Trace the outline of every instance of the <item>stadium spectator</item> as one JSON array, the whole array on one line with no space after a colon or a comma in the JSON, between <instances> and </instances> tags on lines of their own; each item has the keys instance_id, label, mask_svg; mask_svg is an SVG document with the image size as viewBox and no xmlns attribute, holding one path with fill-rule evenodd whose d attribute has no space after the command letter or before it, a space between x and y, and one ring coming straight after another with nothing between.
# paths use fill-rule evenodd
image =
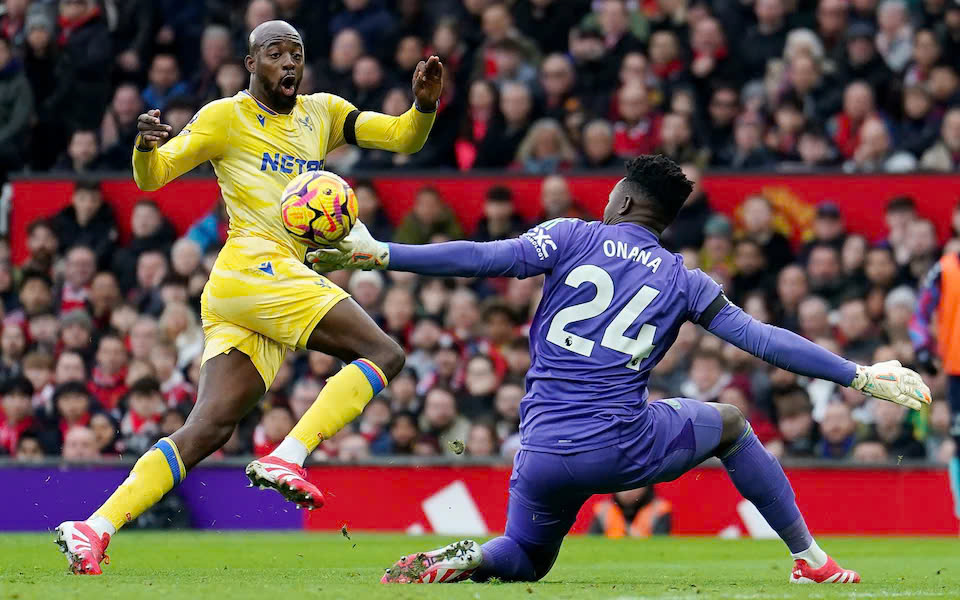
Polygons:
<instances>
[{"instance_id":1,"label":"stadium spectator","mask_svg":"<svg viewBox=\"0 0 960 600\"><path fill-rule=\"evenodd\" d=\"M899 147L918 158L935 143L940 132L941 117L934 112L931 96L925 86L917 84L909 87L904 91L903 106L903 114L898 127ZM930 168L921 162L921 168Z\"/></svg>"},{"instance_id":2,"label":"stadium spectator","mask_svg":"<svg viewBox=\"0 0 960 600\"><path fill-rule=\"evenodd\" d=\"M665 155L678 163L689 163L698 167L705 166L708 157L694 142L692 127L688 116L678 113L668 113L662 117L660 132L660 141L656 153Z\"/></svg>"},{"instance_id":3,"label":"stadium spectator","mask_svg":"<svg viewBox=\"0 0 960 600\"><path fill-rule=\"evenodd\" d=\"M671 530L671 503L655 495L655 487L651 485L613 494L611 499L599 502L594 505L594 515L590 524L589 533L600 535L610 538L635 537L645 538L654 535L669 535Z\"/></svg>"},{"instance_id":4,"label":"stadium spectator","mask_svg":"<svg viewBox=\"0 0 960 600\"><path fill-rule=\"evenodd\" d=\"M101 456L98 450L96 437L89 427L82 425L77 425L69 428L66 432L64 436L62 455L64 460L68 462L88 462L98 460Z\"/></svg>"},{"instance_id":5,"label":"stadium spectator","mask_svg":"<svg viewBox=\"0 0 960 600\"><path fill-rule=\"evenodd\" d=\"M182 371L178 367L178 355L176 345L169 343L155 343L150 351L149 359L159 383L160 389L167 406L173 409L182 405L192 405L196 397L196 391L193 385L187 380Z\"/></svg>"},{"instance_id":6,"label":"stadium spectator","mask_svg":"<svg viewBox=\"0 0 960 600\"><path fill-rule=\"evenodd\" d=\"M119 454L118 444L119 436L119 423L107 412L100 411L93 414L90 419L89 426L94 435L97 451L101 456L113 456Z\"/></svg>"},{"instance_id":7,"label":"stadium spectator","mask_svg":"<svg viewBox=\"0 0 960 600\"><path fill-rule=\"evenodd\" d=\"M420 419L420 429L426 434L436 439L443 454L449 456L456 456L458 452L454 451L453 442L458 441L462 444L469 434L470 423L467 419L458 413L455 396L450 389L440 386L435 386L425 395L424 409Z\"/></svg>"},{"instance_id":8,"label":"stadium spectator","mask_svg":"<svg viewBox=\"0 0 960 600\"><path fill-rule=\"evenodd\" d=\"M165 120L171 127L170 137L172 137L180 134L197 112L197 108L188 97L180 96L176 96L169 99L165 114Z\"/></svg>"},{"instance_id":9,"label":"stadium spectator","mask_svg":"<svg viewBox=\"0 0 960 600\"><path fill-rule=\"evenodd\" d=\"M486 191L483 211L484 215L477 224L473 237L474 241L491 241L516 237L523 233L526 228L522 218L515 211L514 196L510 189L504 186L493 186Z\"/></svg>"},{"instance_id":10,"label":"stadium spectator","mask_svg":"<svg viewBox=\"0 0 960 600\"><path fill-rule=\"evenodd\" d=\"M578 167L585 169L610 169L619 166L623 162L614 152L614 130L607 121L600 119L589 121L583 128L583 153Z\"/></svg>"},{"instance_id":11,"label":"stadium spectator","mask_svg":"<svg viewBox=\"0 0 960 600\"><path fill-rule=\"evenodd\" d=\"M901 0L885 0L878 6L877 13L878 32L876 38L876 44L879 52L891 70L897 73L903 72L911 58L913 47L913 33L906 4Z\"/></svg>"},{"instance_id":12,"label":"stadium spectator","mask_svg":"<svg viewBox=\"0 0 960 600\"><path fill-rule=\"evenodd\" d=\"M922 459L926 457L926 449L923 443L916 438L912 429L906 421L906 408L892 403L881 402L876 404L874 411L876 419L873 425L872 432L874 439L882 444L889 455L898 459Z\"/></svg>"},{"instance_id":13,"label":"stadium spectator","mask_svg":"<svg viewBox=\"0 0 960 600\"><path fill-rule=\"evenodd\" d=\"M682 385L681 390L684 397L693 398L706 402L715 401L723 389L730 385L731 377L725 370L725 361L719 352L707 350L699 350L692 356L688 380Z\"/></svg>"},{"instance_id":14,"label":"stadium spectator","mask_svg":"<svg viewBox=\"0 0 960 600\"><path fill-rule=\"evenodd\" d=\"M747 296L758 293L768 297L772 293L774 285L763 249L758 242L750 238L742 238L734 244L734 265L737 272L732 279L732 288L731 299L738 305L745 306ZM764 321L769 322L770 318Z\"/></svg>"},{"instance_id":15,"label":"stadium spectator","mask_svg":"<svg viewBox=\"0 0 960 600\"><path fill-rule=\"evenodd\" d=\"M79 382L84 383L87 379L87 370L83 355L75 351L65 349L58 357L55 367L54 374L54 383L58 386L70 382Z\"/></svg>"},{"instance_id":16,"label":"stadium spectator","mask_svg":"<svg viewBox=\"0 0 960 600\"><path fill-rule=\"evenodd\" d=\"M660 116L651 105L649 98L649 90L641 83L630 83L621 88L617 96L617 104L619 117L614 126L614 150L619 156L630 157L652 153L660 142Z\"/></svg>"},{"instance_id":17,"label":"stadium spectator","mask_svg":"<svg viewBox=\"0 0 960 600\"><path fill-rule=\"evenodd\" d=\"M873 93L873 97L880 99L880 104L885 106L890 100L892 89L894 85L894 76L881 56L877 53L873 39L875 32L873 26L867 23L855 23L848 28L846 50L847 57L840 72L839 79L846 86L856 82L863 82ZM844 100L844 111L847 104L847 94L845 91ZM862 96L863 92L857 92Z\"/></svg>"},{"instance_id":18,"label":"stadium spectator","mask_svg":"<svg viewBox=\"0 0 960 600\"><path fill-rule=\"evenodd\" d=\"M840 403L832 403L826 409L820 426L822 438L816 447L816 456L827 459L844 459L850 454L856 441L855 431L856 423L851 416L850 408L846 404Z\"/></svg>"},{"instance_id":19,"label":"stadium spectator","mask_svg":"<svg viewBox=\"0 0 960 600\"><path fill-rule=\"evenodd\" d=\"M201 60L199 68L190 80L190 87L195 95L202 100L212 100L220 97L216 81L218 70L234 56L229 28L219 24L210 24L205 27L201 36L200 53Z\"/></svg>"},{"instance_id":20,"label":"stadium spectator","mask_svg":"<svg viewBox=\"0 0 960 600\"><path fill-rule=\"evenodd\" d=\"M887 172L905 172L912 171L916 166L916 159L908 153L894 151L891 138L886 124L878 118L870 118L862 124L858 134L859 139L852 157L843 165L844 171L854 173Z\"/></svg>"},{"instance_id":21,"label":"stadium spectator","mask_svg":"<svg viewBox=\"0 0 960 600\"><path fill-rule=\"evenodd\" d=\"M330 49L330 58L328 63L318 70L318 84L320 88L339 95L348 95L352 72L355 64L364 53L365 47L364 41L360 34L353 28L346 28L341 30L334 35Z\"/></svg>"},{"instance_id":22,"label":"stadium spectator","mask_svg":"<svg viewBox=\"0 0 960 600\"><path fill-rule=\"evenodd\" d=\"M90 288L92 280L97 273L96 254L87 246L75 245L67 252L64 274L64 280L55 293L57 312L64 315L72 310L85 308L90 296Z\"/></svg>"},{"instance_id":23,"label":"stadium spectator","mask_svg":"<svg viewBox=\"0 0 960 600\"><path fill-rule=\"evenodd\" d=\"M733 145L722 149L713 163L717 166L743 170L758 170L772 167L775 158L765 147L763 141L763 124L758 116L745 113L736 119L733 130Z\"/></svg>"},{"instance_id":24,"label":"stadium spectator","mask_svg":"<svg viewBox=\"0 0 960 600\"><path fill-rule=\"evenodd\" d=\"M520 144L523 139L532 120L533 112L533 99L529 88L522 83L508 82L501 86L498 118L490 122L484 135L477 148L476 160L473 164L478 168L504 167L512 161Z\"/></svg>"},{"instance_id":25,"label":"stadium spectator","mask_svg":"<svg viewBox=\"0 0 960 600\"><path fill-rule=\"evenodd\" d=\"M782 0L758 0L754 5L754 11L756 18L756 25L750 26L740 41L738 49L738 60L742 66L744 79L754 79L762 77L768 60L781 56L786 42L787 27Z\"/></svg>"},{"instance_id":26,"label":"stadium spectator","mask_svg":"<svg viewBox=\"0 0 960 600\"><path fill-rule=\"evenodd\" d=\"M475 422L471 427L465 443L465 452L467 456L486 458L497 457L499 454L499 444L494 427L490 424L486 422Z\"/></svg>"},{"instance_id":27,"label":"stadium spectator","mask_svg":"<svg viewBox=\"0 0 960 600\"><path fill-rule=\"evenodd\" d=\"M950 109L943 117L939 140L923 153L920 164L923 169L937 171L956 171L960 166L960 107Z\"/></svg>"},{"instance_id":28,"label":"stadium spectator","mask_svg":"<svg viewBox=\"0 0 960 600\"><path fill-rule=\"evenodd\" d=\"M21 62L14 56L9 39L0 35L0 179L9 171L17 170L25 161L30 121L33 115L33 94ZM6 19L10 17L8 12Z\"/></svg>"},{"instance_id":29,"label":"stadium spectator","mask_svg":"<svg viewBox=\"0 0 960 600\"><path fill-rule=\"evenodd\" d=\"M61 156L54 168L66 173L85 174L101 168L100 153L100 147L96 132L92 130L78 129L71 134L65 155Z\"/></svg>"},{"instance_id":30,"label":"stadium spectator","mask_svg":"<svg viewBox=\"0 0 960 600\"><path fill-rule=\"evenodd\" d=\"M0 454L15 455L21 436L32 429L36 424L33 414L32 397L34 393L34 387L28 378L20 376L6 378L2 392L3 396L0 411Z\"/></svg>"},{"instance_id":31,"label":"stadium spectator","mask_svg":"<svg viewBox=\"0 0 960 600\"><path fill-rule=\"evenodd\" d=\"M290 431L293 427L294 423L289 409L282 406L272 406L265 411L260 422L253 431L253 453L258 456L263 456L273 451Z\"/></svg>"},{"instance_id":32,"label":"stadium spectator","mask_svg":"<svg viewBox=\"0 0 960 600\"><path fill-rule=\"evenodd\" d=\"M742 209L745 235L751 238L760 245L771 269L779 270L793 261L793 253L789 242L784 235L774 229L774 214L772 205L768 199L760 195L752 195L745 200Z\"/></svg>"},{"instance_id":33,"label":"stadium spectator","mask_svg":"<svg viewBox=\"0 0 960 600\"><path fill-rule=\"evenodd\" d=\"M69 382L58 386L53 397L53 404L55 410L48 426L41 430L41 443L46 454L62 454L65 436L70 429L76 427L86 427L90 420L92 404L91 396L82 382Z\"/></svg>"},{"instance_id":34,"label":"stadium spectator","mask_svg":"<svg viewBox=\"0 0 960 600\"><path fill-rule=\"evenodd\" d=\"M141 254L147 251L158 251L166 254L177 237L172 225L162 213L159 206L152 200L144 198L137 201L131 214L130 227L132 238L128 244L114 253L112 260L112 269L118 279L123 290L129 290L136 285L137 263Z\"/></svg>"},{"instance_id":35,"label":"stadium spectator","mask_svg":"<svg viewBox=\"0 0 960 600\"><path fill-rule=\"evenodd\" d=\"M130 82L118 86L114 93L113 98L103 117L99 130L101 150L101 165L112 170L128 170L130 166L130 140L135 138L137 134L137 116L144 111L143 102L136 86Z\"/></svg>"},{"instance_id":36,"label":"stadium spectator","mask_svg":"<svg viewBox=\"0 0 960 600\"><path fill-rule=\"evenodd\" d=\"M163 111L172 97L183 95L189 92L189 86L187 82L181 80L181 74L177 59L173 54L162 53L154 56L148 74L148 84L142 94L144 104L151 109L155 108Z\"/></svg>"},{"instance_id":37,"label":"stadium spectator","mask_svg":"<svg viewBox=\"0 0 960 600\"><path fill-rule=\"evenodd\" d=\"M26 44L23 50L23 62L24 72L30 84L36 115L36 121L33 126L28 160L31 167L45 170L50 167L61 149L56 143L48 143L52 139L60 140L60 136L54 138L51 134L58 133L54 115L47 106L45 100L53 94L57 84L54 74L57 57L56 52L55 23L48 13L38 5L37 9L29 11L26 22Z\"/></svg>"},{"instance_id":38,"label":"stadium spectator","mask_svg":"<svg viewBox=\"0 0 960 600\"><path fill-rule=\"evenodd\" d=\"M366 44L371 47L376 46L379 38L383 33L391 30L394 22L393 16L378 3L370 0L346 0L344 3L345 11L339 13L330 21L329 28L331 35L335 35L339 32L348 28L356 30L363 38Z\"/></svg>"},{"instance_id":39,"label":"stadium spectator","mask_svg":"<svg viewBox=\"0 0 960 600\"><path fill-rule=\"evenodd\" d=\"M583 108L581 101L575 94L576 82L576 74L573 64L567 56L558 53L547 56L540 67L539 81L544 93L544 115L562 123L569 114Z\"/></svg>"},{"instance_id":40,"label":"stadium spectator","mask_svg":"<svg viewBox=\"0 0 960 600\"><path fill-rule=\"evenodd\" d=\"M116 64L125 77L137 77L154 47L154 35L159 27L159 11L147 0L132 0L127 2L118 3L113 7L116 11L115 20L112 31L116 50Z\"/></svg>"},{"instance_id":41,"label":"stadium spectator","mask_svg":"<svg viewBox=\"0 0 960 600\"><path fill-rule=\"evenodd\" d=\"M831 246L841 253L846 239L845 225L839 208L835 202L826 200L817 205L812 227L812 239L806 242L799 253L798 258L801 263L806 263L813 248L819 245L825 244Z\"/></svg>"},{"instance_id":42,"label":"stadium spectator","mask_svg":"<svg viewBox=\"0 0 960 600\"><path fill-rule=\"evenodd\" d=\"M558 122L552 119L542 119L534 122L518 147L514 165L525 173L535 175L546 175L570 168L573 164L576 157L575 150Z\"/></svg>"},{"instance_id":43,"label":"stadium spectator","mask_svg":"<svg viewBox=\"0 0 960 600\"><path fill-rule=\"evenodd\" d=\"M216 86L215 99L220 98L231 97L245 88L249 80L247 71L241 62L229 61L223 64L218 68L215 79Z\"/></svg>"},{"instance_id":44,"label":"stadium spectator","mask_svg":"<svg viewBox=\"0 0 960 600\"><path fill-rule=\"evenodd\" d=\"M98 126L110 96L110 80L102 75L109 72L114 60L112 40L100 8L95 0L74 0L59 3L60 19L59 52L55 70L56 89L45 100L44 110L57 115L68 130L80 128L94 129Z\"/></svg>"},{"instance_id":45,"label":"stadium spectator","mask_svg":"<svg viewBox=\"0 0 960 600\"><path fill-rule=\"evenodd\" d=\"M395 232L394 240L401 243L418 244L428 243L434 235L442 235L449 239L458 239L463 237L462 230L453 211L444 203L439 191L431 187L424 187L418 191L413 209L404 219Z\"/></svg>"},{"instance_id":46,"label":"stadium spectator","mask_svg":"<svg viewBox=\"0 0 960 600\"><path fill-rule=\"evenodd\" d=\"M136 276L136 285L128 292L127 297L138 313L145 313L157 317L163 309L163 301L161 297L161 286L167 275L169 270L168 262L164 253L158 250L148 249L140 253L137 259Z\"/></svg>"},{"instance_id":47,"label":"stadium spectator","mask_svg":"<svg viewBox=\"0 0 960 600\"><path fill-rule=\"evenodd\" d=\"M128 358L127 350L121 338L114 334L104 334L98 341L94 365L88 387L91 394L96 398L100 405L109 410L115 408L120 400L128 391L125 381Z\"/></svg>"},{"instance_id":48,"label":"stadium spectator","mask_svg":"<svg viewBox=\"0 0 960 600\"><path fill-rule=\"evenodd\" d=\"M194 358L202 353L203 347L203 333L196 315L184 302L169 302L165 307L159 318L159 328L161 337L174 344L177 351L177 367L183 368L190 364Z\"/></svg>"},{"instance_id":49,"label":"stadium spectator","mask_svg":"<svg viewBox=\"0 0 960 600\"><path fill-rule=\"evenodd\" d=\"M112 209L103 200L99 181L83 179L76 183L71 199L71 204L58 213L52 222L57 238L65 242L62 251L77 245L87 246L93 249L97 257L98 264L102 265L112 253L117 236L117 232Z\"/></svg>"},{"instance_id":50,"label":"stadium spectator","mask_svg":"<svg viewBox=\"0 0 960 600\"><path fill-rule=\"evenodd\" d=\"M389 436L386 443L373 449L375 454L409 455L413 454L416 441L420 434L416 415L411 412L400 411L394 412L388 427Z\"/></svg>"}]
</instances>

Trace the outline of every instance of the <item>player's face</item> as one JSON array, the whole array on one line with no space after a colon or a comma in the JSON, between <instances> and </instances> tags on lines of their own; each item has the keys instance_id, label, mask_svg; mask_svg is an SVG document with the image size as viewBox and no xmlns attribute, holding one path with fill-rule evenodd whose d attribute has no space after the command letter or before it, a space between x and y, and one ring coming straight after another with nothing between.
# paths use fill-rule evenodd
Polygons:
<instances>
[{"instance_id":1,"label":"player's face","mask_svg":"<svg viewBox=\"0 0 960 600\"><path fill-rule=\"evenodd\" d=\"M303 77L304 61L304 52L299 36L289 33L281 33L269 39L258 51L254 61L254 77L260 81L263 89L268 96L267 100L273 108L288 110L295 105L297 92Z\"/></svg>"}]
</instances>

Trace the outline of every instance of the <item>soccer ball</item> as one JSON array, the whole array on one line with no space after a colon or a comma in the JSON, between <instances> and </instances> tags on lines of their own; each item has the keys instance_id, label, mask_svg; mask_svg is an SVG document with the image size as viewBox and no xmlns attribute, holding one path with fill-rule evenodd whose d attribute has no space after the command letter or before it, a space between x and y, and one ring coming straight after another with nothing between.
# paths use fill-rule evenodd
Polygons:
<instances>
[{"instance_id":1,"label":"soccer ball","mask_svg":"<svg viewBox=\"0 0 960 600\"><path fill-rule=\"evenodd\" d=\"M281 201L281 217L285 230L298 241L314 248L334 244L346 237L358 219L358 203L354 192L348 183L336 174L326 171L307 171L291 180L284 190Z\"/></svg>"}]
</instances>

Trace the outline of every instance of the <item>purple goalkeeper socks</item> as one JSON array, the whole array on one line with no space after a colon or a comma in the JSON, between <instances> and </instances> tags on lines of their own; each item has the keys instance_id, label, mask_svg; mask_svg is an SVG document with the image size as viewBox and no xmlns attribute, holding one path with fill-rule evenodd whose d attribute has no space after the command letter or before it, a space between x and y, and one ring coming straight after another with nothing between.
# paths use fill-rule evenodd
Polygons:
<instances>
[{"instance_id":1,"label":"purple goalkeeper socks","mask_svg":"<svg viewBox=\"0 0 960 600\"><path fill-rule=\"evenodd\" d=\"M536 581L536 575L534 566L524 550L511 538L501 536L484 543L481 547L484 562L471 578L476 581L484 581L492 577L496 577L504 581Z\"/></svg>"},{"instance_id":2,"label":"purple goalkeeper socks","mask_svg":"<svg viewBox=\"0 0 960 600\"><path fill-rule=\"evenodd\" d=\"M796 504L794 492L777 459L764 448L748 423L740 437L734 444L721 458L734 485L743 496L754 504L770 526L774 529L788 547L792 553L802 552L810 547L813 541Z\"/></svg>"}]
</instances>

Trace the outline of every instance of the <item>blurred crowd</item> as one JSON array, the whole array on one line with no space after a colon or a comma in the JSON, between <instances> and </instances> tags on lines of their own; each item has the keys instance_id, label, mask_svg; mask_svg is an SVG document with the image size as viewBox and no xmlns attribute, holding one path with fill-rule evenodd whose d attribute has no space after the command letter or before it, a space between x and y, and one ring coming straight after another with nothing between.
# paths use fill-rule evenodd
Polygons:
<instances>
[{"instance_id":1,"label":"blurred crowd","mask_svg":"<svg viewBox=\"0 0 960 600\"><path fill-rule=\"evenodd\" d=\"M327 164L340 173L382 169L508 169L533 174L615 167L621 158L656 151L703 167L799 171L831 168L854 172L956 171L960 159L960 0L441 0L4 0L0 13L0 170L129 171L137 114L158 107L177 133L203 103L238 93L249 81L243 62L249 31L267 19L285 19L301 30L308 58L300 93L333 92L363 108L398 115L411 106L410 77L418 61L435 53L445 64L445 85L434 130L424 150L412 157L351 148L332 156Z\"/></svg>"},{"instance_id":2,"label":"blurred crowd","mask_svg":"<svg viewBox=\"0 0 960 600\"><path fill-rule=\"evenodd\" d=\"M198 299L228 227L221 204L180 237L153 201L137 201L124 245L95 174L128 170L137 114L155 106L178 132L205 101L236 94L249 78L242 63L248 31L270 18L286 19L301 30L309 60L300 92L332 91L365 108L398 115L411 106L410 76L418 60L435 53L444 60L446 81L433 132L423 151L410 157L348 147L327 158L328 168L343 173L400 169L496 169L544 176L539 191L542 217L583 216L564 177L568 170L619 168L622 158L655 151L676 159L694 181L704 168L801 171L829 167L855 172L955 170L960 162L960 0L759 0L733 3L720 0L342 0L206 0L5 0L0 11L0 170L68 171L78 178L69 206L55 216L28 225L28 259L14 268L7 244L0 245L0 386L0 452L25 460L58 455L78 461L139 453L181 426L195 401L202 343ZM541 280L432 280L401 273L343 272L331 274L408 352L407 367L350 427L320 446L313 459L359 460L376 455L511 457L518 447L518 408L530 359L526 335L542 286ZM692 267L708 271L751 316L792 330L861 364L896 358L909 365L916 362L907 332L922 277L942 252L960 250L960 209L954 212L953 236L944 248L909 196L893 198L884 206L887 230L879 240L848 233L838 207L826 199L818 205L809 241L798 246L777 230L773 206L763 195L744 198L739 226L711 210L699 187L662 240ZM952 452L946 404L938 399L929 411L915 414L823 381L811 381L774 369L688 324L650 379L650 400L675 396L737 404L762 440L777 456L878 462L908 460L946 461ZM400 224L387 219L371 183L355 181L363 220L378 239L415 243L465 238L486 241L517 236L528 228L508 187L487 190L482 221L467 232L438 192L426 186ZM291 352L263 400L217 456L264 454L276 447L340 364L320 353ZM942 378L933 378L934 398L944 398Z\"/></svg>"},{"instance_id":3,"label":"blurred crowd","mask_svg":"<svg viewBox=\"0 0 960 600\"><path fill-rule=\"evenodd\" d=\"M181 426L195 402L203 337L198 317L200 294L227 230L221 205L179 237L154 202L143 198L132 210L130 243L119 245L115 219L95 180L77 183L71 204L50 219L29 224L27 260L13 269L6 244L0 247L0 298L3 314L0 342L0 452L24 461L59 455L77 461L140 453ZM443 279L396 273L342 271L330 274L407 352L406 367L351 425L319 447L313 460L359 460L381 455L498 457L508 461L519 448L518 409L531 359L526 335L543 287L542 279ZM951 239L940 248L933 223L919 215L912 197L893 197L884 207L887 230L879 240L848 232L837 206L826 199L817 206L808 241L798 247L777 230L774 208L765 196L747 196L739 208L741 226L711 211L703 190L697 185L675 223L663 234L663 244L682 254L687 267L703 269L723 285L730 298L758 320L788 328L862 365L896 358L908 366L918 363L907 332L917 305L919 283L941 252L960 252L960 204L953 213ZM915 413L825 381L810 380L770 366L688 323L649 379L650 401L677 396L735 404L747 415L761 441L779 457L899 463L904 460L946 462L953 452L943 378L929 375L935 401L929 411ZM354 183L364 220L379 239L421 244L465 237L483 242L517 236L529 226L514 212L517 200L508 188L494 185L486 193L483 219L467 234L435 188L421 188L412 209L396 227L381 212L381 200L369 180ZM303 351L289 353L269 391L216 457L268 453L279 444L341 364L329 355ZM580 215L563 176L547 176L539 187L543 218ZM691 179L700 179L695 165L683 165Z\"/></svg>"}]
</instances>

